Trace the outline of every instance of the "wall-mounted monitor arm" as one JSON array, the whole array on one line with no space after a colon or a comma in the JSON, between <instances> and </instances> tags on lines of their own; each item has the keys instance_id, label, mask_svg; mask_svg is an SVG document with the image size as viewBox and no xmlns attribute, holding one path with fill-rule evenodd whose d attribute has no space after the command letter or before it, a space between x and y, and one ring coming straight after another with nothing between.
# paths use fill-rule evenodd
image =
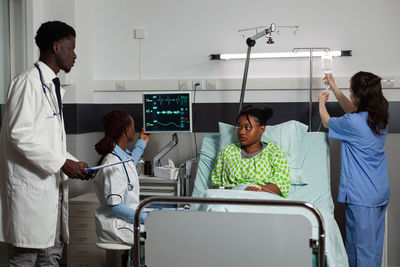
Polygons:
<instances>
[{"instance_id":1,"label":"wall-mounted monitor arm","mask_svg":"<svg viewBox=\"0 0 400 267\"><path fill-rule=\"evenodd\" d=\"M273 22L269 27L254 35L255 36L249 37L246 41L246 45L247 43L248 47L252 47L256 44L256 40L264 36L266 36L268 37L268 41L267 42L272 44L273 43L274 43L271 37L271 33L275 31L276 30L276 26Z\"/></svg>"},{"instance_id":2,"label":"wall-mounted monitor arm","mask_svg":"<svg viewBox=\"0 0 400 267\"><path fill-rule=\"evenodd\" d=\"M252 47L256 44L256 40L266 35L268 39L267 43L269 44L273 44L275 42L272 40L271 33L276 30L276 26L273 22L271 25L262 31L251 37L249 37L246 41L247 46L248 44L244 73L242 82L242 86L239 104L239 107L238 114L241 112L245 94L247 78L249 65L251 50Z\"/></svg>"},{"instance_id":3,"label":"wall-mounted monitor arm","mask_svg":"<svg viewBox=\"0 0 400 267\"><path fill-rule=\"evenodd\" d=\"M178 143L178 138L176 133L175 132L172 136L172 140L163 148L161 150L153 159L153 173L155 168L161 166L161 164L160 160L174 148Z\"/></svg>"}]
</instances>

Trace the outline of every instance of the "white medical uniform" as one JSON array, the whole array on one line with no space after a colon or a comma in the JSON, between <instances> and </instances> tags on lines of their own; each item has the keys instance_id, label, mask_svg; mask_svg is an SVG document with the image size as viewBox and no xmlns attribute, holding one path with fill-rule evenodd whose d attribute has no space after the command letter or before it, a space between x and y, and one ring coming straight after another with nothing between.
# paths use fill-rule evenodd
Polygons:
<instances>
[{"instance_id":1,"label":"white medical uniform","mask_svg":"<svg viewBox=\"0 0 400 267\"><path fill-rule=\"evenodd\" d=\"M54 111L58 111L58 104L52 79L56 77L55 73L43 62L38 62L42 73L44 82L48 87L47 91L48 101L44 93L37 68L33 68L26 71L13 80L9 88L1 132L0 144L0 241L19 247L45 249L54 245L59 204L59 192L61 184L63 190L62 213L62 231L63 241L67 243L69 238L68 229L68 187L66 182L67 178L60 170L67 158L77 160L66 151L66 137L63 119L58 115L53 115ZM61 95L65 91L61 89Z\"/></svg>"},{"instance_id":2,"label":"white medical uniform","mask_svg":"<svg viewBox=\"0 0 400 267\"><path fill-rule=\"evenodd\" d=\"M131 208L136 210L139 203L139 181L137 172L133 161L130 162L116 165L99 170L94 180L95 190L101 206L95 211L96 229L98 238L103 242L119 242L133 245L134 241L133 226L133 222L129 223L122 219L116 217L110 210L108 205L117 205L122 203ZM102 164L106 164L118 162L121 160L115 155L110 153L105 156ZM133 187L131 191L128 190L128 175L129 177L130 183Z\"/></svg>"}]
</instances>

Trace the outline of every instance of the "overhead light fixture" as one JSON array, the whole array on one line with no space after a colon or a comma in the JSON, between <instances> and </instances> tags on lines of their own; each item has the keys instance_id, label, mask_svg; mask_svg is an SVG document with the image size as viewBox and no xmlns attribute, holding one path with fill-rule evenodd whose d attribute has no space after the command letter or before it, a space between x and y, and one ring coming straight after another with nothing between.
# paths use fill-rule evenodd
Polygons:
<instances>
[{"instance_id":1,"label":"overhead light fixture","mask_svg":"<svg viewBox=\"0 0 400 267\"><path fill-rule=\"evenodd\" d=\"M251 59L255 59L278 58L310 58L310 51L303 51L301 52L282 52L260 53L252 53L250 56ZM210 57L211 60L227 60L242 59L246 59L246 53L233 53L231 54L211 54ZM327 52L323 51L313 51L312 54L313 57L320 57L329 53L333 57L352 56L352 50L341 50L337 51L331 51Z\"/></svg>"}]
</instances>

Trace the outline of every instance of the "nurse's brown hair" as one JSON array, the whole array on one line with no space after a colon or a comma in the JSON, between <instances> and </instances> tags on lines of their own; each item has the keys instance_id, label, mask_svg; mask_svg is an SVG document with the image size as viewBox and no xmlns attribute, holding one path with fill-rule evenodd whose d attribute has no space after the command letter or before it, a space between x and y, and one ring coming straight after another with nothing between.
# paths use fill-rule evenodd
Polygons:
<instances>
[{"instance_id":1,"label":"nurse's brown hair","mask_svg":"<svg viewBox=\"0 0 400 267\"><path fill-rule=\"evenodd\" d=\"M374 74L369 72L360 71L352 76L350 83L350 88L355 98L356 112L368 111L368 116L367 123L375 135L380 135L382 130L383 130L387 127L389 119L388 102L382 93L381 78Z\"/></svg>"},{"instance_id":2,"label":"nurse's brown hair","mask_svg":"<svg viewBox=\"0 0 400 267\"><path fill-rule=\"evenodd\" d=\"M130 114L124 111L115 110L106 114L103 118L103 124L105 136L95 145L95 149L98 154L102 155L98 163L100 165L106 155L111 152L114 148L118 139L122 136L123 132L131 125L131 121Z\"/></svg>"}]
</instances>

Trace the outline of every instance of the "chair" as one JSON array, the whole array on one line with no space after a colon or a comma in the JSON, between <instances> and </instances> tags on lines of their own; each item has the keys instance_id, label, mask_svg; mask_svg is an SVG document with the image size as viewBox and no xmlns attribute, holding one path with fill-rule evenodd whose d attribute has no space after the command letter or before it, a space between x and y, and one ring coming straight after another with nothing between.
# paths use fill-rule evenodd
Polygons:
<instances>
[{"instance_id":1,"label":"chair","mask_svg":"<svg viewBox=\"0 0 400 267\"><path fill-rule=\"evenodd\" d=\"M105 250L105 253L103 254L102 263L106 266L115 266L128 267L128 258L131 247L130 245L121 243L120 243L98 242L96 244L97 247Z\"/></svg>"}]
</instances>

